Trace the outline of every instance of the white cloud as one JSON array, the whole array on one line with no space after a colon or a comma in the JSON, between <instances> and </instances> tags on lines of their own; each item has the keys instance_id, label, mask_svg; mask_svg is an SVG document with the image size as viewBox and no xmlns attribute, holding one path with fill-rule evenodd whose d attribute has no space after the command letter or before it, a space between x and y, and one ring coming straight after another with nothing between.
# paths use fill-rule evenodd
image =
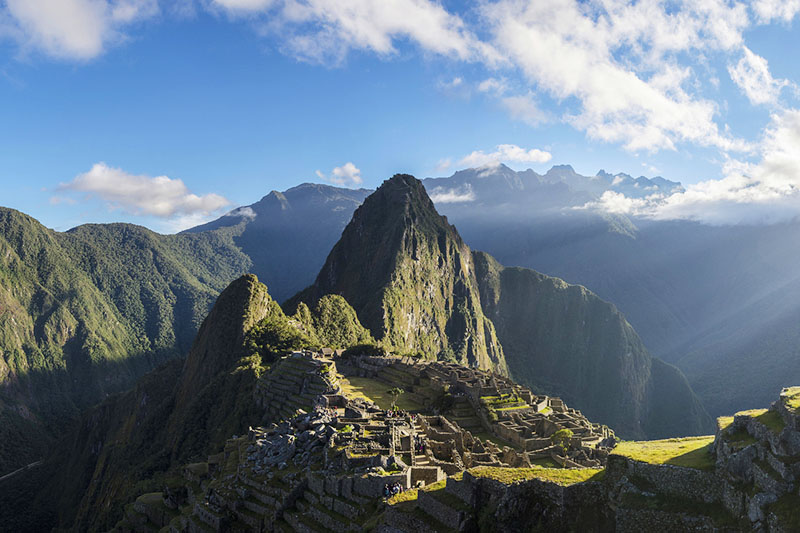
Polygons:
<instances>
[{"instance_id":1,"label":"white cloud","mask_svg":"<svg viewBox=\"0 0 800 533\"><path fill-rule=\"evenodd\" d=\"M725 177L721 179L703 181L686 187L685 191L666 196L657 194L641 199L628 198L619 193L607 192L597 201L588 203L583 207L613 212L662 219L690 219L712 224L771 223L788 220L800 216L800 110L792 109L774 115L762 141L760 159L756 164L729 159L723 168Z\"/></svg>"},{"instance_id":2,"label":"white cloud","mask_svg":"<svg viewBox=\"0 0 800 533\"><path fill-rule=\"evenodd\" d=\"M320 179L336 185L352 187L360 184L364 181L361 176L361 172L352 162L348 162L341 166L336 167L332 170L330 176L327 176L319 170L316 170L315 173Z\"/></svg>"},{"instance_id":3,"label":"white cloud","mask_svg":"<svg viewBox=\"0 0 800 533\"><path fill-rule=\"evenodd\" d=\"M123 29L125 25L154 16L159 10L157 0L6 0L4 8L0 5L0 19L5 20L5 35L17 41L23 50L36 49L56 58L87 60L102 54L108 45L124 39Z\"/></svg>"},{"instance_id":4,"label":"white cloud","mask_svg":"<svg viewBox=\"0 0 800 533\"><path fill-rule=\"evenodd\" d=\"M768 24L774 20L780 20L787 23L791 21L800 11L800 0L757 0L751 5L760 23Z\"/></svg>"},{"instance_id":5,"label":"white cloud","mask_svg":"<svg viewBox=\"0 0 800 533\"><path fill-rule=\"evenodd\" d=\"M424 51L464 60L479 58L491 61L495 55L489 46L478 39L469 31L461 18L449 12L437 2L426 0L283 0L214 0L214 5L234 15L244 13L261 17L263 34L278 34L283 43L283 49L301 60L327 64L340 64L350 50L367 50L386 57L396 54L395 40L407 40L421 47Z\"/></svg>"},{"instance_id":6,"label":"white cloud","mask_svg":"<svg viewBox=\"0 0 800 533\"><path fill-rule=\"evenodd\" d=\"M543 163L549 161L552 157L549 152L537 149L531 149L527 150L516 145L510 144L500 144L494 152L488 153L478 150L471 153L458 161L458 165L473 168L477 168L487 166L495 166L500 163L505 162L532 163Z\"/></svg>"},{"instance_id":7,"label":"white cloud","mask_svg":"<svg viewBox=\"0 0 800 533\"><path fill-rule=\"evenodd\" d=\"M217 194L196 195L189 190L181 179L171 179L166 176L153 177L129 174L118 168L112 168L101 162L94 165L88 172L80 174L71 181L60 185L58 191L86 193L86 198L98 198L106 202L110 209L118 209L133 215L149 215L162 218L179 217L205 217L230 204L228 200Z\"/></svg>"},{"instance_id":8,"label":"white cloud","mask_svg":"<svg viewBox=\"0 0 800 533\"><path fill-rule=\"evenodd\" d=\"M240 207L230 211L223 216L233 217L246 218L250 220L254 220L257 216L257 214L250 206Z\"/></svg>"},{"instance_id":9,"label":"white cloud","mask_svg":"<svg viewBox=\"0 0 800 533\"><path fill-rule=\"evenodd\" d=\"M471 185L467 183L462 187L452 188L436 187L428 193L433 202L438 204L451 203L462 203L474 201L476 197Z\"/></svg>"},{"instance_id":10,"label":"white cloud","mask_svg":"<svg viewBox=\"0 0 800 533\"><path fill-rule=\"evenodd\" d=\"M508 90L507 80L490 77L482 81L478 85L478 89L480 92L500 95L505 94Z\"/></svg>"},{"instance_id":11,"label":"white cloud","mask_svg":"<svg viewBox=\"0 0 800 533\"><path fill-rule=\"evenodd\" d=\"M729 65L728 71L732 79L753 104L776 104L782 88L791 84L786 80L777 80L773 78L769 71L767 60L751 51L748 47L743 47L743 56L736 65Z\"/></svg>"},{"instance_id":12,"label":"white cloud","mask_svg":"<svg viewBox=\"0 0 800 533\"><path fill-rule=\"evenodd\" d=\"M698 2L677 2L675 8L668 10L658 2L644 0L633 4L620 0L609 0L589 4L572 0L522 3L508 0L483 5L483 13L491 28L493 46L521 71L532 86L562 102L575 98L579 108L563 118L592 137L605 142L622 143L629 150L674 149L679 141L724 149L746 149L747 145L720 132L715 120L717 110L715 102L690 95L685 86L692 72L674 61L675 54L696 49L733 50L742 43L741 33L748 23L746 8L717 0Z\"/></svg>"}]
</instances>

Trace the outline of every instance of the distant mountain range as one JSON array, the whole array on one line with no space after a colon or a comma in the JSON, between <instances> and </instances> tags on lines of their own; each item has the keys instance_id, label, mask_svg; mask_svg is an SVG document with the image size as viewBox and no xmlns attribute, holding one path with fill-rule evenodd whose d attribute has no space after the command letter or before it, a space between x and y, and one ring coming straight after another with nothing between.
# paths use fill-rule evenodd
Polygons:
<instances>
[{"instance_id":1,"label":"distant mountain range","mask_svg":"<svg viewBox=\"0 0 800 533\"><path fill-rule=\"evenodd\" d=\"M759 404L768 405L775 389L800 380L800 274L795 267L800 259L800 223L755 226L712 226L692 221L660 221L609 214L581 207L609 189L631 196L680 190L682 185L659 178L637 178L600 172L595 176L581 176L568 166L556 166L542 176L530 170L516 172L502 165L488 169L474 169L458 172L449 178L423 180L437 201L437 208L455 224L468 244L493 254L504 264L526 266L585 286L618 306L654 353L682 368L712 416ZM453 200L451 190L472 190L472 197Z\"/></svg>"}]
</instances>

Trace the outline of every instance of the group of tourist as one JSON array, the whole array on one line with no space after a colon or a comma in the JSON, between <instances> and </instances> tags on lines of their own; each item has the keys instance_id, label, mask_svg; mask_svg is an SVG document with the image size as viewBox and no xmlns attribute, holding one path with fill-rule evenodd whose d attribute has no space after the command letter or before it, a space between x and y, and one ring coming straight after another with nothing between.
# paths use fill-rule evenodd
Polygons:
<instances>
[{"instance_id":1,"label":"group of tourist","mask_svg":"<svg viewBox=\"0 0 800 533\"><path fill-rule=\"evenodd\" d=\"M404 489L400 482L395 482L391 484L384 484L383 493L383 498L388 498L397 494L402 493Z\"/></svg>"},{"instance_id":2,"label":"group of tourist","mask_svg":"<svg viewBox=\"0 0 800 533\"><path fill-rule=\"evenodd\" d=\"M407 416L407 412L402 410L397 409L399 410L387 410L386 413L386 418L403 418Z\"/></svg>"},{"instance_id":3,"label":"group of tourist","mask_svg":"<svg viewBox=\"0 0 800 533\"><path fill-rule=\"evenodd\" d=\"M425 452L425 441L418 436L415 436L414 446L415 454L424 454Z\"/></svg>"}]
</instances>

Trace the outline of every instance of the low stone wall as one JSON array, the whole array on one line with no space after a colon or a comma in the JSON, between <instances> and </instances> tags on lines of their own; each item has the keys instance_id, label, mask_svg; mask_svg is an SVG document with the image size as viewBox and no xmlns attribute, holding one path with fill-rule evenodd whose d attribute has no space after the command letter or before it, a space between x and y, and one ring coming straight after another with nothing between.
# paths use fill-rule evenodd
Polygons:
<instances>
[{"instance_id":1,"label":"low stone wall","mask_svg":"<svg viewBox=\"0 0 800 533\"><path fill-rule=\"evenodd\" d=\"M615 481L623 476L632 477L637 477L658 488L659 493L707 503L722 502L725 489L725 482L720 476L713 472L702 471L691 468L662 464L650 464L631 460L621 456L609 455L606 469L606 476L611 480Z\"/></svg>"}]
</instances>

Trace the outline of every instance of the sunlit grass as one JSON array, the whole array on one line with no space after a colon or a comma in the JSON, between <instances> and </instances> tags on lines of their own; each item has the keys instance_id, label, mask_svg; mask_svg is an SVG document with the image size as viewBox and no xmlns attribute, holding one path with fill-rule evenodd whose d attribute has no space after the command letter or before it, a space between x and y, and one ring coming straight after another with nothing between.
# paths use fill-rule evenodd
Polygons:
<instances>
[{"instance_id":1,"label":"sunlit grass","mask_svg":"<svg viewBox=\"0 0 800 533\"><path fill-rule=\"evenodd\" d=\"M639 441L621 442L613 449L612 454L627 457L631 459L652 464L667 464L705 470L714 470L714 461L710 452L715 436L701 436L648 441Z\"/></svg>"},{"instance_id":2,"label":"sunlit grass","mask_svg":"<svg viewBox=\"0 0 800 533\"><path fill-rule=\"evenodd\" d=\"M573 469L540 467L524 468L507 468L499 467L479 466L467 470L470 474L476 477L489 478L507 484L534 479L538 479L555 483L565 486L588 481L599 481L604 475L604 469L592 468L579 468Z\"/></svg>"},{"instance_id":3,"label":"sunlit grass","mask_svg":"<svg viewBox=\"0 0 800 533\"><path fill-rule=\"evenodd\" d=\"M342 380L342 385L344 393L347 397L365 399L373 402L383 409L391 409L392 397L386 392L392 387L384 382L372 378L356 377L349 377L346 381ZM396 404L398 408L406 411L415 412L420 411L425 407L401 393Z\"/></svg>"}]
</instances>

